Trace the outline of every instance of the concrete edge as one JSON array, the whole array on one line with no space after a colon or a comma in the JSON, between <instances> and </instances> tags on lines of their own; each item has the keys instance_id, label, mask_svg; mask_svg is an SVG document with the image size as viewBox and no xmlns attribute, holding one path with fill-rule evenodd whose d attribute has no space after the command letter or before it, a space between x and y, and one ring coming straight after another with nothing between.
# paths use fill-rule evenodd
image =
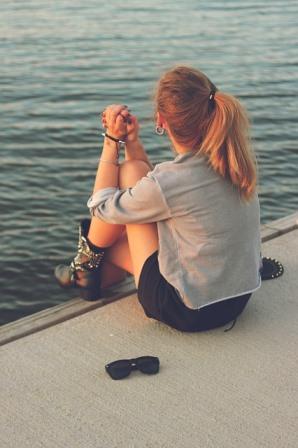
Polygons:
<instances>
[{"instance_id":1,"label":"concrete edge","mask_svg":"<svg viewBox=\"0 0 298 448\"><path fill-rule=\"evenodd\" d=\"M280 219L265 224L261 226L261 230L262 242L265 242L282 235L298 228L298 211L292 214Z\"/></svg>"},{"instance_id":2,"label":"concrete edge","mask_svg":"<svg viewBox=\"0 0 298 448\"><path fill-rule=\"evenodd\" d=\"M105 295L99 300L92 302L83 300L79 298L72 299L58 305L46 309L1 326L0 329L0 346L37 332L57 324L111 303L128 296L136 292L135 284L133 277L128 277L126 280L112 287L105 290Z\"/></svg>"},{"instance_id":3,"label":"concrete edge","mask_svg":"<svg viewBox=\"0 0 298 448\"><path fill-rule=\"evenodd\" d=\"M66 302L41 311L1 326L0 329L0 346L37 332L57 324L106 305L133 294L137 291L132 277L128 277L125 281L106 290L105 296L100 300L93 302L87 302L78 298L70 300ZM293 214L261 226L262 243L268 241L298 228L298 212Z\"/></svg>"}]
</instances>

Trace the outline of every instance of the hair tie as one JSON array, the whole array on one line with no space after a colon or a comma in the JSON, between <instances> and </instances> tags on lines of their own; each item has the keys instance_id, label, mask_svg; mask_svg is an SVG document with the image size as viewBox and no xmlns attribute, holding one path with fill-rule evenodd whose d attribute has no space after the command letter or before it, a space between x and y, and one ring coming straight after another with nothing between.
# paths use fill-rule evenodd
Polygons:
<instances>
[{"instance_id":1,"label":"hair tie","mask_svg":"<svg viewBox=\"0 0 298 448\"><path fill-rule=\"evenodd\" d=\"M212 101L214 101L214 99L216 91L217 90L213 89L210 91L209 98L209 100Z\"/></svg>"}]
</instances>

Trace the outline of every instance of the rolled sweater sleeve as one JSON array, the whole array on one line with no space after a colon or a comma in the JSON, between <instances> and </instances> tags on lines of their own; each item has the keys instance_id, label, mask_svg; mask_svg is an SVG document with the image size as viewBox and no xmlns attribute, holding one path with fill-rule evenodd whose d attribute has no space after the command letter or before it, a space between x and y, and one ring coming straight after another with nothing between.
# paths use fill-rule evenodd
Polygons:
<instances>
[{"instance_id":1,"label":"rolled sweater sleeve","mask_svg":"<svg viewBox=\"0 0 298 448\"><path fill-rule=\"evenodd\" d=\"M91 215L99 218L106 222L114 224L145 223L156 222L170 218L170 212L158 181L152 176L150 171L147 176L138 181L134 187L121 190L114 187L110 187L102 189L94 193L87 202L87 205L90 210Z\"/></svg>"}]
</instances>

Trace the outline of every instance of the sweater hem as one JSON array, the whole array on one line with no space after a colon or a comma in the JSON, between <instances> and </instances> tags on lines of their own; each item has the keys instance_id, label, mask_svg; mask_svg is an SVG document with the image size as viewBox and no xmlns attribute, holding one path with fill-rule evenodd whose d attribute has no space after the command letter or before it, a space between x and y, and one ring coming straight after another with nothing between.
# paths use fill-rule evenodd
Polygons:
<instances>
[{"instance_id":1,"label":"sweater hem","mask_svg":"<svg viewBox=\"0 0 298 448\"><path fill-rule=\"evenodd\" d=\"M241 292L240 293L214 300L198 307L199 308L193 308L191 307L187 304L186 303L183 297L176 288L175 288L180 298L184 304L188 308L195 311L197 310L198 311L208 306L222 301L231 299L245 295L252 293L256 291L260 288L262 283L261 281L261 277L260 276L258 285L254 288L247 291Z\"/></svg>"}]
</instances>

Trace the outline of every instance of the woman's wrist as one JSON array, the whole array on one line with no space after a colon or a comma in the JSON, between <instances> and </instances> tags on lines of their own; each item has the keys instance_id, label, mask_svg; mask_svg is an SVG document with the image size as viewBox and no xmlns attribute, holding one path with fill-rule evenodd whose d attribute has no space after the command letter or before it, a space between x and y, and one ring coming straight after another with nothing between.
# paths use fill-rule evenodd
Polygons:
<instances>
[{"instance_id":1,"label":"woman's wrist","mask_svg":"<svg viewBox=\"0 0 298 448\"><path fill-rule=\"evenodd\" d=\"M113 135L109 133L106 132L101 134L103 137L109 141L110 139L113 142L115 142L119 144L124 144L126 143L124 139L124 137L116 137Z\"/></svg>"},{"instance_id":2,"label":"woman's wrist","mask_svg":"<svg viewBox=\"0 0 298 448\"><path fill-rule=\"evenodd\" d=\"M119 167L120 164L119 164L118 160L113 161L111 160L105 159L102 157L100 157L99 162L101 163L105 163L111 165L115 165L113 166Z\"/></svg>"},{"instance_id":3,"label":"woman's wrist","mask_svg":"<svg viewBox=\"0 0 298 448\"><path fill-rule=\"evenodd\" d=\"M106 138L105 137L101 156L101 158L106 161L110 161L112 163L118 164L119 159L120 145L120 144L110 139Z\"/></svg>"},{"instance_id":4,"label":"woman's wrist","mask_svg":"<svg viewBox=\"0 0 298 448\"><path fill-rule=\"evenodd\" d=\"M135 138L137 139L131 140L127 140L126 143L126 149L131 150L137 149L142 145L141 141L139 137Z\"/></svg>"}]
</instances>

